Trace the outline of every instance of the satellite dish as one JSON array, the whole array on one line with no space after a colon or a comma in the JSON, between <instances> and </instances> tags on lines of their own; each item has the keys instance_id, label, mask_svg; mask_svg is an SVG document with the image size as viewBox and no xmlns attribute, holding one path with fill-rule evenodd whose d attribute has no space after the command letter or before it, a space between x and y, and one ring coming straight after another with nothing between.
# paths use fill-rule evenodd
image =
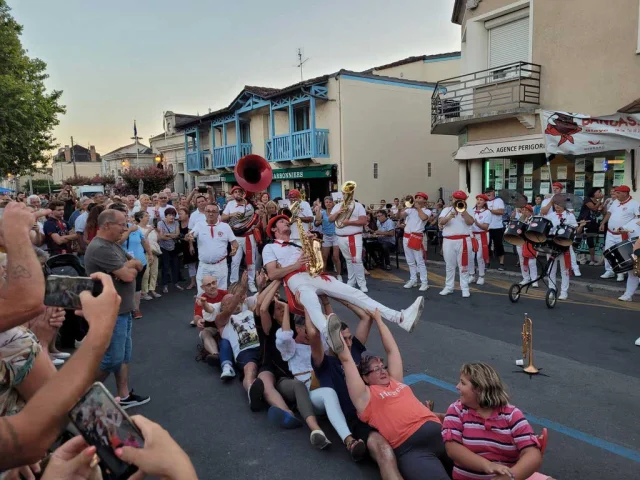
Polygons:
<instances>
[{"instance_id":1,"label":"satellite dish","mask_svg":"<svg viewBox=\"0 0 640 480\"><path fill-rule=\"evenodd\" d=\"M528 202L526 197L522 194L514 190L504 189L499 191L497 197L501 198L505 204L510 205L517 208L521 208L525 206Z\"/></svg>"}]
</instances>

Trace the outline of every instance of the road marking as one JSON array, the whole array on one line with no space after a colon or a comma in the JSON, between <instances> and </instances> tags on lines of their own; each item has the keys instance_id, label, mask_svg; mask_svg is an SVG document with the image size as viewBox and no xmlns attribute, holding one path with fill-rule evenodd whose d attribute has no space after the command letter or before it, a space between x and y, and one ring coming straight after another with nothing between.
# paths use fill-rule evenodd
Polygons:
<instances>
[{"instance_id":1,"label":"road marking","mask_svg":"<svg viewBox=\"0 0 640 480\"><path fill-rule=\"evenodd\" d=\"M524 412L529 421L536 424L558 432L566 436L576 439L593 446L638 463L640 463L640 452L628 448L600 438L583 432L561 424L545 418L536 416L527 412ZM404 377L404 384L411 385L424 381L443 389L458 394L454 385L431 376L421 373L408 375Z\"/></svg>"}]
</instances>

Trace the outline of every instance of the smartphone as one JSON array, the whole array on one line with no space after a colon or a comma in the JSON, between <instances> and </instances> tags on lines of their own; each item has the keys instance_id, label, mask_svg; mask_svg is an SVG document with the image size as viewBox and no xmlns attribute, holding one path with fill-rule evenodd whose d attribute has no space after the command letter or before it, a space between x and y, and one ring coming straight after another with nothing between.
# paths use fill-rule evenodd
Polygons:
<instances>
[{"instance_id":1,"label":"smartphone","mask_svg":"<svg viewBox=\"0 0 640 480\"><path fill-rule=\"evenodd\" d=\"M207 193L207 191L208 191L206 186L199 186L198 188L198 192L201 193Z\"/></svg>"},{"instance_id":2,"label":"smartphone","mask_svg":"<svg viewBox=\"0 0 640 480\"><path fill-rule=\"evenodd\" d=\"M110 475L109 478L120 479L127 479L137 471L137 467L126 463L116 456L115 450L123 446L129 446L140 448L144 447L144 440L142 434L131 419L116 401L102 383L95 382L68 414L70 419L82 435L88 444L96 447L98 455Z\"/></svg>"},{"instance_id":3,"label":"smartphone","mask_svg":"<svg viewBox=\"0 0 640 480\"><path fill-rule=\"evenodd\" d=\"M79 277L69 276L51 275L46 278L44 305L54 307L60 307L66 309L72 309L76 310L81 308L80 293L84 291L89 291L94 297L102 294L103 286L101 282L88 277Z\"/></svg>"}]
</instances>

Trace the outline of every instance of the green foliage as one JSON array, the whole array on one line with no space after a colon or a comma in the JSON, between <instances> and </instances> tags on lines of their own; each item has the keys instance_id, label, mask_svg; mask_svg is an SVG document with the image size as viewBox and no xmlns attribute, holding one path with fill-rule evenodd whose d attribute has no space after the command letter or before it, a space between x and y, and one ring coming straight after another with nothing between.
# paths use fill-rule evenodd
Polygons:
<instances>
[{"instance_id":1,"label":"green foliage","mask_svg":"<svg viewBox=\"0 0 640 480\"><path fill-rule=\"evenodd\" d=\"M45 153L57 147L51 131L59 122L58 115L65 113L65 107L58 103L63 92L55 90L50 93L46 92L44 81L48 76L46 72L46 63L36 58L29 58L23 48L19 38L23 29L10 14L10 9L4 0L0 1L0 175L27 173L45 160Z\"/></svg>"},{"instance_id":2,"label":"green foliage","mask_svg":"<svg viewBox=\"0 0 640 480\"><path fill-rule=\"evenodd\" d=\"M142 168L136 168L132 167L121 174L125 185L120 187L123 191L127 191L131 193L137 193L139 182L142 178L144 185L144 193L151 194L158 192L167 187L167 185L173 181L175 177L174 173L167 170L161 169L153 166Z\"/></svg>"},{"instance_id":3,"label":"green foliage","mask_svg":"<svg viewBox=\"0 0 640 480\"><path fill-rule=\"evenodd\" d=\"M79 176L75 177L70 177L65 180L62 181L63 185L79 186L80 185L91 185L92 183L92 179L88 177L84 176Z\"/></svg>"},{"instance_id":4,"label":"green foliage","mask_svg":"<svg viewBox=\"0 0 640 480\"><path fill-rule=\"evenodd\" d=\"M39 179L37 180L32 180L33 192L35 194L50 193L49 185L52 192L62 189L62 185L46 181L48 180ZM28 190L29 186L28 181L25 190Z\"/></svg>"}]
</instances>

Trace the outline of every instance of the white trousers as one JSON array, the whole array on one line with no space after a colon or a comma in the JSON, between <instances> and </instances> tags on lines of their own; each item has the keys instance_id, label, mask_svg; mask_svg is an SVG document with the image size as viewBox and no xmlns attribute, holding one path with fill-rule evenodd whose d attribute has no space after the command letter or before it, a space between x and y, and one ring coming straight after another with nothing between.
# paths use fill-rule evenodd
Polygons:
<instances>
[{"instance_id":1,"label":"white trousers","mask_svg":"<svg viewBox=\"0 0 640 480\"><path fill-rule=\"evenodd\" d=\"M443 241L443 254L446 266L446 275L445 288L449 290L455 290L455 281L456 267L458 268L460 277L460 287L463 292L469 292L468 273L462 266L463 242L467 243L468 251L471 251L472 247L470 238L455 240L444 238Z\"/></svg>"},{"instance_id":2,"label":"white trousers","mask_svg":"<svg viewBox=\"0 0 640 480\"><path fill-rule=\"evenodd\" d=\"M246 253L246 237L237 237L238 244L238 248L235 255L233 257L231 265L231 271L230 282L235 284L239 279L239 275L240 265L243 257ZM251 241L252 258L252 264L247 266L248 277L249 285L255 285L255 278L257 255L257 248L255 238L252 234L247 238Z\"/></svg>"},{"instance_id":3,"label":"white trousers","mask_svg":"<svg viewBox=\"0 0 640 480\"><path fill-rule=\"evenodd\" d=\"M473 252L472 248L469 248L468 276L469 279L475 275L475 266L476 260L478 267L478 273L480 277L485 277L485 264L482 249L482 240L480 235L479 235L474 237L478 240L478 252Z\"/></svg>"},{"instance_id":4,"label":"white trousers","mask_svg":"<svg viewBox=\"0 0 640 480\"><path fill-rule=\"evenodd\" d=\"M320 276L312 277L307 272L301 272L291 277L286 284L293 294L300 293L300 304L308 311L312 322L320 332L326 332L326 319L318 295L323 294L333 298L344 300L356 306L369 311L379 310L383 318L393 323L399 323L401 316L401 312L389 308L373 300L358 289L345 284L331 276L324 277Z\"/></svg>"},{"instance_id":5,"label":"white trousers","mask_svg":"<svg viewBox=\"0 0 640 480\"><path fill-rule=\"evenodd\" d=\"M315 411L318 415L326 414L331 424L343 441L351 434L344 415L341 409L339 401L335 389L324 387L310 391L309 396Z\"/></svg>"},{"instance_id":6,"label":"white trousers","mask_svg":"<svg viewBox=\"0 0 640 480\"><path fill-rule=\"evenodd\" d=\"M408 247L409 238L403 238L403 244L405 257L410 271L410 281L417 282L419 276L422 284L428 284L427 274L427 270L422 249L418 250L415 250Z\"/></svg>"},{"instance_id":7,"label":"white trousers","mask_svg":"<svg viewBox=\"0 0 640 480\"><path fill-rule=\"evenodd\" d=\"M618 234L614 234L610 232L607 232L603 252L611 247L616 244L622 241L622 235ZM605 272L613 272L613 268L605 257L604 265L605 263Z\"/></svg>"},{"instance_id":8,"label":"white trousers","mask_svg":"<svg viewBox=\"0 0 640 480\"><path fill-rule=\"evenodd\" d=\"M525 282L529 282L536 279L538 276L537 267L537 263L536 258L525 258L523 255L523 246L515 246L518 254L522 277Z\"/></svg>"},{"instance_id":9,"label":"white trousers","mask_svg":"<svg viewBox=\"0 0 640 480\"><path fill-rule=\"evenodd\" d=\"M202 281L205 276L212 276L216 278L218 282L218 288L222 290L227 290L228 268L226 259L216 264L205 263L201 261L199 262L196 276L196 280L198 292L198 296L203 295L204 291L202 288Z\"/></svg>"},{"instance_id":10,"label":"white trousers","mask_svg":"<svg viewBox=\"0 0 640 480\"><path fill-rule=\"evenodd\" d=\"M633 296L637 289L640 282L640 279L635 275L633 270L628 272L627 279L626 287L625 296L633 297Z\"/></svg>"},{"instance_id":11,"label":"white trousers","mask_svg":"<svg viewBox=\"0 0 640 480\"><path fill-rule=\"evenodd\" d=\"M569 260L569 265L565 264L565 255L559 255L553 265L549 274L549 282L551 287L558 291L557 284L557 270L558 264L560 264L561 282L560 295L567 295L569 287L571 266ZM551 255L547 255L548 261Z\"/></svg>"},{"instance_id":12,"label":"white trousers","mask_svg":"<svg viewBox=\"0 0 640 480\"><path fill-rule=\"evenodd\" d=\"M348 277L348 285L353 286L366 287L365 271L362 259L363 242L361 233L354 236L356 252L355 258L352 258L349 246L349 237L338 236L338 243L340 250L346 261Z\"/></svg>"}]
</instances>

